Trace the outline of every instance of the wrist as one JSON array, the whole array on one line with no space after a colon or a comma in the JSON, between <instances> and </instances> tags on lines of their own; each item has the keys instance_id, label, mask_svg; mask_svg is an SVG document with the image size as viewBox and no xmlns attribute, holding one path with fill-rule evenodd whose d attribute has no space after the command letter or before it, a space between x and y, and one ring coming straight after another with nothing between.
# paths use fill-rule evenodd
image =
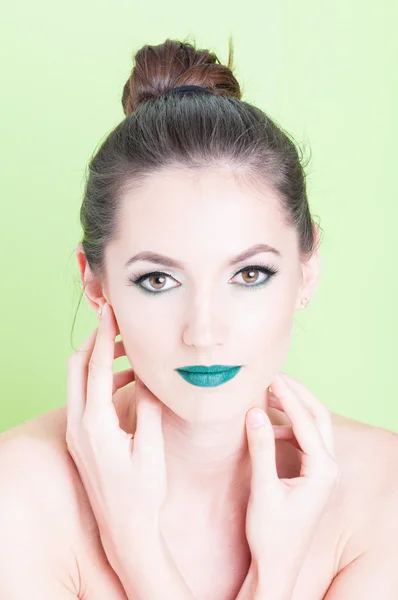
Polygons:
<instances>
[{"instance_id":1,"label":"wrist","mask_svg":"<svg viewBox=\"0 0 398 600\"><path fill-rule=\"evenodd\" d=\"M140 570L150 563L154 554L159 553L160 542L161 538L160 529L154 521L150 522L146 522L143 518L139 528L135 527L133 530L127 526L116 528L108 529L104 532L100 531L101 537L101 541L109 562L116 572L125 570L130 570L136 568Z\"/></svg>"},{"instance_id":2,"label":"wrist","mask_svg":"<svg viewBox=\"0 0 398 600\"><path fill-rule=\"evenodd\" d=\"M274 577L271 579L259 581L254 594L253 600L292 600L296 584L296 578L290 579L285 575L276 581Z\"/></svg>"},{"instance_id":3,"label":"wrist","mask_svg":"<svg viewBox=\"0 0 398 600\"><path fill-rule=\"evenodd\" d=\"M119 553L112 566L117 574L129 600L157 600L163 597L166 589L173 600L194 600L192 593L182 578L171 557L160 533L155 537L151 535L150 544L148 539L143 547L137 542L135 550L129 557L123 556Z\"/></svg>"},{"instance_id":4,"label":"wrist","mask_svg":"<svg viewBox=\"0 0 398 600\"><path fill-rule=\"evenodd\" d=\"M256 585L253 600L291 600L293 595L300 570L298 566L290 567L282 562L280 564L280 568L264 568L258 564L255 565L255 571Z\"/></svg>"}]
</instances>

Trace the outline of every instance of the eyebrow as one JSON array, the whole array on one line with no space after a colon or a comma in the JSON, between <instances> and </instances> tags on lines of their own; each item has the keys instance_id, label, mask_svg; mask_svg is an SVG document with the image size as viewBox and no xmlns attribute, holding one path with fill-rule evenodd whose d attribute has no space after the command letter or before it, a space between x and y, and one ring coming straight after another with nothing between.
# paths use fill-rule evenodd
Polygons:
<instances>
[{"instance_id":1,"label":"eyebrow","mask_svg":"<svg viewBox=\"0 0 398 600\"><path fill-rule=\"evenodd\" d=\"M153 263L160 264L167 267L183 270L185 265L181 262L169 257L150 251L143 251L133 256L126 262L125 267L126 268L135 262L140 261L147 261ZM229 267L248 259L255 255L266 252L268 253L272 253L282 258L282 254L275 248L267 244L255 244L255 245L245 250L234 257L229 261L227 266Z\"/></svg>"}]
</instances>

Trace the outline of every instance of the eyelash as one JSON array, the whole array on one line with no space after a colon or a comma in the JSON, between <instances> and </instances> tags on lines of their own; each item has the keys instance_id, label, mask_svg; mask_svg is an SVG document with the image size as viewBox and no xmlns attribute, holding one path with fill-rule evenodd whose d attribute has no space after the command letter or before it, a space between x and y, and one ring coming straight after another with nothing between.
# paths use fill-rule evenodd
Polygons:
<instances>
[{"instance_id":1,"label":"eyelash","mask_svg":"<svg viewBox=\"0 0 398 600\"><path fill-rule=\"evenodd\" d=\"M140 285L142 281L152 276L165 276L174 279L170 274L160 271L150 272L151 273L145 272L139 273L135 276L128 278L128 285L136 285L145 292L155 295L161 294L176 288L174 287L166 290L152 291ZM278 274L278 269L271 266L252 265L245 267L236 273L235 273L234 277L242 272L256 270L268 275L268 278L264 281L258 284L251 285L241 284L234 284L249 288L256 288L264 285L268 283L274 275Z\"/></svg>"}]
</instances>

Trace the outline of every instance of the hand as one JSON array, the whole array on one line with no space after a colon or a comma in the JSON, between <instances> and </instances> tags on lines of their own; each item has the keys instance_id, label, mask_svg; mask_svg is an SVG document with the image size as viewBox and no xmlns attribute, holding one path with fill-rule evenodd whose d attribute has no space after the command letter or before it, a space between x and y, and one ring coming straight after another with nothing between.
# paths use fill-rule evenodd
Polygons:
<instances>
[{"instance_id":1,"label":"hand","mask_svg":"<svg viewBox=\"0 0 398 600\"><path fill-rule=\"evenodd\" d=\"M298 575L327 504L340 479L340 472L336 462L330 410L324 405L301 384L281 372L273 382L269 406L284 411L292 424L292 428L274 428L265 412L257 407L247 411L246 422L248 443L252 467L251 489L246 520L246 534L252 556L252 565L237 599L272 597L290 598ZM279 479L276 466L275 449L275 437L288 440L302 452L300 477ZM257 413L263 416L264 424L254 429L249 426L251 419ZM256 580L256 591L252 595L253 585Z\"/></svg>"},{"instance_id":2,"label":"hand","mask_svg":"<svg viewBox=\"0 0 398 600\"><path fill-rule=\"evenodd\" d=\"M122 341L115 344L115 337L120 333L111 307L107 305L97 329L87 338L78 351L68 359L68 387L66 440L69 451L76 465L98 524L102 545L112 567L119 576L126 591L131 589L134 599L141 597L135 586L138 581L145 590L144 598L157 598L164 584L176 592L174 598L191 598L168 554L160 534L159 515L166 493L166 474L162 425L162 407L160 402L130 369L113 375L113 359L126 354ZM117 389L135 380L137 426L135 434L128 433L121 429L112 398ZM154 571L158 578L155 583ZM154 588L157 581L159 588Z\"/></svg>"}]
</instances>

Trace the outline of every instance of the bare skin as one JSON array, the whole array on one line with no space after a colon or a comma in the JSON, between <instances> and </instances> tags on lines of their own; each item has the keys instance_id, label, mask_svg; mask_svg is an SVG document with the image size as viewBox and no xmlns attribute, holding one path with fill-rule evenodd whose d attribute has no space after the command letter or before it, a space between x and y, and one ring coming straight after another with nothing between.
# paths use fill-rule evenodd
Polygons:
<instances>
[{"instance_id":1,"label":"bare skin","mask_svg":"<svg viewBox=\"0 0 398 600\"><path fill-rule=\"evenodd\" d=\"M65 444L66 408L62 407L12 429L0 435L0 460L5 454L14 456L15 469L14 482L18 486L23 475L22 463L29 456L28 465L32 480L24 485L39 486L35 491L34 505L41 527L54 531L50 553L58 557L57 578L83 600L126 600L126 596L103 551L96 523L76 469ZM371 545L373 531L377 524L377 515L389 493L391 480L398 467L398 436L392 432L365 424L333 413L332 417L335 437L336 457L343 474L339 491L321 526L302 569L292 600L322 600L335 575ZM198 600L210 600L216 597L224 600L234 600L247 573L250 557L245 539L243 512L236 507L225 507L225 521L211 521L190 506L175 506L165 511L162 529L176 564ZM295 477L300 472L296 449L285 441L276 441L278 473L281 477ZM116 392L114 401L121 428L128 430L133 411L132 384ZM284 414L269 407L267 413L274 425L290 425Z\"/></svg>"},{"instance_id":2,"label":"bare skin","mask_svg":"<svg viewBox=\"0 0 398 600\"><path fill-rule=\"evenodd\" d=\"M123 197L118 235L106 248L106 282L93 275L81 247L76 253L87 300L95 311L106 302L113 308L129 363L139 378L164 405L162 424L165 441L168 493L162 516L162 531L176 566L198 600L235 600L249 567L250 556L245 534L245 518L248 495L247 445L242 434L242 418L251 405L266 408L264 392L281 370L288 352L295 313L302 309L302 298L311 299L318 284L320 269L319 252L315 252L307 262L300 261L296 232L285 223L278 198L269 189L255 189L242 179L239 183L229 169L218 168L197 172L172 171L153 174L144 185ZM33 551L18 554L17 579L22 571L33 585L41 573L41 589L51 597L59 597L57 585L50 594L50 576L70 592L70 600L127 600L119 580L108 563L89 501L66 445L66 407L62 407L0 435L0 482L15 491L5 506L16 521L6 522L10 538L23 539L23 547ZM397 487L398 445L396 434L332 414L336 457L342 476L336 495L320 525L297 582L293 600L323 600L334 576L372 546L385 514ZM239 374L225 386L206 388L189 385L175 369L198 364L243 365ZM276 462L280 478L298 477L300 464L296 449L286 441L276 441ZM113 396L121 426L128 432L134 432L134 409L130 385ZM268 407L267 412L273 425L290 425L283 413ZM36 599L29 590L20 596Z\"/></svg>"}]
</instances>

